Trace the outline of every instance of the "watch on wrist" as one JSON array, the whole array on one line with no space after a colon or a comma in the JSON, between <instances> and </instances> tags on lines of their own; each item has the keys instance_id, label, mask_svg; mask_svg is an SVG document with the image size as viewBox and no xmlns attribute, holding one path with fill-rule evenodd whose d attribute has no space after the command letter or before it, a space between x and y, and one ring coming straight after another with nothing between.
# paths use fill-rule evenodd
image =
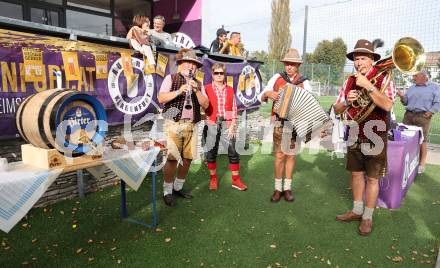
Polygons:
<instances>
[{"instance_id":1,"label":"watch on wrist","mask_svg":"<svg viewBox=\"0 0 440 268\"><path fill-rule=\"evenodd\" d=\"M343 103L347 108L349 105L349 104L347 100L345 99L344 98Z\"/></svg>"},{"instance_id":2,"label":"watch on wrist","mask_svg":"<svg viewBox=\"0 0 440 268\"><path fill-rule=\"evenodd\" d=\"M371 93L374 92L376 88L374 87L376 86L374 86L370 87L367 91L369 92L367 93Z\"/></svg>"}]
</instances>

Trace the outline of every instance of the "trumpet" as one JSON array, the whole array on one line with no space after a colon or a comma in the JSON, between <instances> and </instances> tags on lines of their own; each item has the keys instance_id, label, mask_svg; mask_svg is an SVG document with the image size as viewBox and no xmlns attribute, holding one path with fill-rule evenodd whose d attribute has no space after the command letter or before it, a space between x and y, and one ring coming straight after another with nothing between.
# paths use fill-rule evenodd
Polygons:
<instances>
[{"instance_id":1,"label":"trumpet","mask_svg":"<svg viewBox=\"0 0 440 268\"><path fill-rule=\"evenodd\" d=\"M187 86L187 90L185 96L185 103L184 108L188 110L192 109L192 89L190 84L189 81L191 81L193 78L192 70L189 70L188 77L188 78L186 81Z\"/></svg>"}]
</instances>

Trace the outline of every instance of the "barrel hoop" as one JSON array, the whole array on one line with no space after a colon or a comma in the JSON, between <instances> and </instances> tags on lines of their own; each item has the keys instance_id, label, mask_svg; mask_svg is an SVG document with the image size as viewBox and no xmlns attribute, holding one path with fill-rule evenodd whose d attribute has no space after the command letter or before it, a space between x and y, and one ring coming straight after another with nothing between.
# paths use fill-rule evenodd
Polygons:
<instances>
[{"instance_id":1,"label":"barrel hoop","mask_svg":"<svg viewBox=\"0 0 440 268\"><path fill-rule=\"evenodd\" d=\"M79 92L70 92L59 99L58 99L54 105L50 115L50 121L49 121L51 132L52 130L52 134L55 138L56 141L56 139L57 124L56 120L58 109L60 106L62 104L73 95L79 94Z\"/></svg>"},{"instance_id":2,"label":"barrel hoop","mask_svg":"<svg viewBox=\"0 0 440 268\"><path fill-rule=\"evenodd\" d=\"M38 117L38 127L40 135L44 143L50 148L54 148L54 147L49 141L44 129L44 115L47 107L54 97L58 96L60 94L66 92L62 90L58 90L60 91L56 91L52 94L45 100L41 106Z\"/></svg>"},{"instance_id":3,"label":"barrel hoop","mask_svg":"<svg viewBox=\"0 0 440 268\"><path fill-rule=\"evenodd\" d=\"M22 119L23 111L24 111L27 104L28 102L29 104L30 99L34 97L36 95L32 95L25 99L25 101L21 104L21 108L18 115L16 115L19 119L19 131L22 135L22 137L26 142L30 143L27 137L26 136L25 132L23 128L23 124Z\"/></svg>"}]
</instances>

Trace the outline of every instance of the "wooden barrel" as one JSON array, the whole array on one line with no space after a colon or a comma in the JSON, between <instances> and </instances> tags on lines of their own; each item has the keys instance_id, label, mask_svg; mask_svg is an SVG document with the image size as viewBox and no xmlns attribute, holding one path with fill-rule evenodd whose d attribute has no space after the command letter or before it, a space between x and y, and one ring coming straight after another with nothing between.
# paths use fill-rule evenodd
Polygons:
<instances>
[{"instance_id":1,"label":"wooden barrel","mask_svg":"<svg viewBox=\"0 0 440 268\"><path fill-rule=\"evenodd\" d=\"M106 113L103 106L97 99L90 95L81 93L75 90L61 89L46 90L30 96L24 101L20 105L17 110L16 117L16 122L17 128L21 136L28 142L37 147L48 149L54 148L63 153L68 153L74 155L80 155L88 152L98 145L103 144L107 129L106 118Z\"/></svg>"}]
</instances>

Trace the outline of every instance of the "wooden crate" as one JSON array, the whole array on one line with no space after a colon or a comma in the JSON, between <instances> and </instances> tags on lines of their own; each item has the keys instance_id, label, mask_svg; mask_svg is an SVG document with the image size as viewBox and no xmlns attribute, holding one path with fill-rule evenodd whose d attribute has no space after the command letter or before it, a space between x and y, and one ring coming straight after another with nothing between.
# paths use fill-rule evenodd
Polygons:
<instances>
[{"instance_id":1,"label":"wooden crate","mask_svg":"<svg viewBox=\"0 0 440 268\"><path fill-rule=\"evenodd\" d=\"M30 144L23 144L21 147L22 155L22 159L23 163L27 164L41 168L48 169L60 168L69 169L69 170L76 167L78 168L97 165L100 164L100 160L102 160L102 155L84 155L76 157L67 157L62 154L55 149L45 149L36 147Z\"/></svg>"}]
</instances>

